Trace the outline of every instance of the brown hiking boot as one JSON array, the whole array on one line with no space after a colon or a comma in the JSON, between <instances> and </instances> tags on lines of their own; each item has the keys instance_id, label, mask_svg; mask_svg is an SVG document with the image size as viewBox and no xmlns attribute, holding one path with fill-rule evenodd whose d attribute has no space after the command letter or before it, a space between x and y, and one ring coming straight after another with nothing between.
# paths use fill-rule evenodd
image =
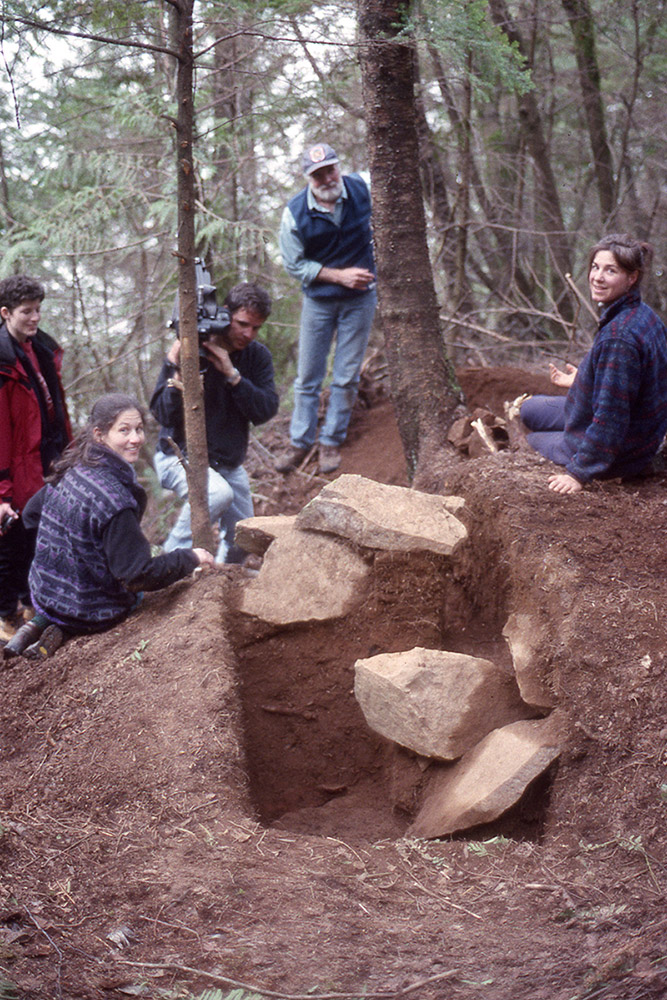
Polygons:
<instances>
[{"instance_id":1,"label":"brown hiking boot","mask_svg":"<svg viewBox=\"0 0 667 1000\"><path fill-rule=\"evenodd\" d=\"M275 460L274 467L278 472L285 473L291 471L301 465L301 464L308 454L310 449L296 447L292 447L287 452L280 456Z\"/></svg>"},{"instance_id":2,"label":"brown hiking boot","mask_svg":"<svg viewBox=\"0 0 667 1000\"><path fill-rule=\"evenodd\" d=\"M65 635L58 625L52 624L45 628L40 638L27 647L23 652L24 656L29 659L44 659L52 655L65 641Z\"/></svg>"},{"instance_id":3,"label":"brown hiking boot","mask_svg":"<svg viewBox=\"0 0 667 1000\"><path fill-rule=\"evenodd\" d=\"M335 471L341 465L341 454L339 449L335 446L328 446L320 445L319 450L319 455L318 464L320 473L330 473Z\"/></svg>"}]
</instances>

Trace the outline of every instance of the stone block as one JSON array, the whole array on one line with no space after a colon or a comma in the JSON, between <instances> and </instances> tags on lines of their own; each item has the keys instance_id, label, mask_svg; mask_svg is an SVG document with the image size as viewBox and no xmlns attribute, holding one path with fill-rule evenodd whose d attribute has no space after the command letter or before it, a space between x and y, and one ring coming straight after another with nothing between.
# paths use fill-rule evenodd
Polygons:
<instances>
[{"instance_id":1,"label":"stone block","mask_svg":"<svg viewBox=\"0 0 667 1000\"><path fill-rule=\"evenodd\" d=\"M468 531L452 512L460 510L464 504L463 498L435 496L403 487L381 484L357 475L342 475L322 490L297 516L297 528L326 532L347 539L360 546L389 551L427 551L449 556L468 538Z\"/></svg>"},{"instance_id":2,"label":"stone block","mask_svg":"<svg viewBox=\"0 0 667 1000\"><path fill-rule=\"evenodd\" d=\"M527 704L541 708L554 708L556 701L546 679L546 660L545 651L548 647L548 637L545 626L534 615L522 613L512 613L509 618L502 632L510 648L516 679L522 698Z\"/></svg>"},{"instance_id":3,"label":"stone block","mask_svg":"<svg viewBox=\"0 0 667 1000\"><path fill-rule=\"evenodd\" d=\"M235 529L235 541L244 551L262 556L276 537L293 529L296 515L274 515L272 516L261 516L243 519L237 522Z\"/></svg>"},{"instance_id":4,"label":"stone block","mask_svg":"<svg viewBox=\"0 0 667 1000\"><path fill-rule=\"evenodd\" d=\"M488 735L458 762L447 768L442 767L427 787L422 806L408 833L415 837L438 838L495 820L517 802L530 783L550 766L560 753L562 736L558 714L554 713L550 718L530 721L520 721L496 730Z\"/></svg>"},{"instance_id":5,"label":"stone block","mask_svg":"<svg viewBox=\"0 0 667 1000\"><path fill-rule=\"evenodd\" d=\"M347 614L364 599L370 569L366 561L347 546L336 539L317 533L298 531L293 527L279 532L265 554L262 566L257 576L245 584L240 601L240 611L272 624L283 625L336 619Z\"/></svg>"},{"instance_id":6,"label":"stone block","mask_svg":"<svg viewBox=\"0 0 667 1000\"><path fill-rule=\"evenodd\" d=\"M509 673L488 660L463 654L418 647L405 652L382 654L357 661L355 665L355 695L370 727L387 738L422 755L451 760L461 756L494 729L534 714L522 702L515 680Z\"/></svg>"}]
</instances>

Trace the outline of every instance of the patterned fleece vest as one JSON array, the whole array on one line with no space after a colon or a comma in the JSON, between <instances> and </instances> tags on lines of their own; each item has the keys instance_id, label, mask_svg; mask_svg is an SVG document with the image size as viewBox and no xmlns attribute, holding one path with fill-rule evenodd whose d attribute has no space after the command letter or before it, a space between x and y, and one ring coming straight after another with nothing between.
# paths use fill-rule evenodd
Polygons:
<instances>
[{"instance_id":1,"label":"patterned fleece vest","mask_svg":"<svg viewBox=\"0 0 667 1000\"><path fill-rule=\"evenodd\" d=\"M61 624L85 631L94 631L124 617L136 601L136 596L111 575L103 548L103 532L113 516L125 509L134 509L139 519L145 506L145 492L136 482L132 467L109 449L96 446L91 454L102 463L93 466L77 465L67 471L57 485L48 485L40 519L35 557L31 567L29 579L31 593L38 608Z\"/></svg>"},{"instance_id":2,"label":"patterned fleece vest","mask_svg":"<svg viewBox=\"0 0 667 1000\"><path fill-rule=\"evenodd\" d=\"M370 221L371 217L371 202L368 186L360 175L352 174L342 178L348 195L343 201L343 213L340 226L335 225L331 214L308 208L306 187L290 201L289 205L303 245L305 258L316 261L324 266L339 268L358 266L375 272ZM305 295L312 298L352 298L367 294L366 290L349 289L337 284L314 281L303 289Z\"/></svg>"}]
</instances>

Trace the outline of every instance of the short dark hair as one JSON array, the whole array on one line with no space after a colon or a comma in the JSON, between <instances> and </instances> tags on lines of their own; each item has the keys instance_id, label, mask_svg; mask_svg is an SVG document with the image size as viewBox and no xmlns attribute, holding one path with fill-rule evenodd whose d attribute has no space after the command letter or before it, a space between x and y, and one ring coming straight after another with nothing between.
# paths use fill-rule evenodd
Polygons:
<instances>
[{"instance_id":1,"label":"short dark hair","mask_svg":"<svg viewBox=\"0 0 667 1000\"><path fill-rule=\"evenodd\" d=\"M269 293L262 287L254 283L243 282L236 285L228 292L224 303L232 315L240 309L252 310L265 319L270 315L272 303Z\"/></svg>"},{"instance_id":2,"label":"short dark hair","mask_svg":"<svg viewBox=\"0 0 667 1000\"><path fill-rule=\"evenodd\" d=\"M0 308L5 307L11 312L24 301L43 300L45 296L45 289L40 282L26 275L13 275L0 281Z\"/></svg>"},{"instance_id":3,"label":"short dark hair","mask_svg":"<svg viewBox=\"0 0 667 1000\"><path fill-rule=\"evenodd\" d=\"M589 252L589 272L597 252L603 251L611 252L619 267L624 271L630 274L637 272L635 287L639 287L645 271L650 268L653 257L653 246L649 243L640 241L627 234L610 234L601 238Z\"/></svg>"}]
</instances>

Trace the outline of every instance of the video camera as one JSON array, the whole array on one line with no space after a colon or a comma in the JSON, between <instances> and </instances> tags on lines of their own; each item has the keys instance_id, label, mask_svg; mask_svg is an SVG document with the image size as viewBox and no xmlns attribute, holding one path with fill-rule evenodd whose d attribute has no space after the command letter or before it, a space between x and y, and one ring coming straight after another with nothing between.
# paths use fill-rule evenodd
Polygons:
<instances>
[{"instance_id":1,"label":"video camera","mask_svg":"<svg viewBox=\"0 0 667 1000\"><path fill-rule=\"evenodd\" d=\"M215 335L225 335L231 325L231 317L229 311L226 307L217 305L217 293L216 286L212 284L210 275L206 267L200 258L195 258L197 309L197 325L199 344L199 355L203 358L208 358L208 354L202 347L203 343ZM179 335L179 302L177 293L169 326L175 330L177 338Z\"/></svg>"}]
</instances>

